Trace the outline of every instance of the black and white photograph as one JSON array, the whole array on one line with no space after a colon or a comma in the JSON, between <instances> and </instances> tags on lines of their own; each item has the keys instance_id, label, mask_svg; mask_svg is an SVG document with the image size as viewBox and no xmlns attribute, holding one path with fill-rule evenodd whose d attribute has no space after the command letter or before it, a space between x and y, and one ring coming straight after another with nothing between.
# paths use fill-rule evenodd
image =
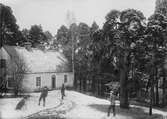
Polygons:
<instances>
[{"instance_id":1,"label":"black and white photograph","mask_svg":"<svg viewBox=\"0 0 167 119\"><path fill-rule=\"evenodd\" d=\"M167 0L0 0L0 119L167 119Z\"/></svg>"}]
</instances>

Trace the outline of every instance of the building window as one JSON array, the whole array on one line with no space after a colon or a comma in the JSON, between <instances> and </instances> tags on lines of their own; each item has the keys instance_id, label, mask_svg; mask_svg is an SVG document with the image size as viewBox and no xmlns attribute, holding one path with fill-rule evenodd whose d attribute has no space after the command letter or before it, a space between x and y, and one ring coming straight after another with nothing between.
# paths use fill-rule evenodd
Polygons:
<instances>
[{"instance_id":1,"label":"building window","mask_svg":"<svg viewBox=\"0 0 167 119\"><path fill-rule=\"evenodd\" d=\"M0 59L0 68L6 68L6 60L4 59Z\"/></svg>"},{"instance_id":2,"label":"building window","mask_svg":"<svg viewBox=\"0 0 167 119\"><path fill-rule=\"evenodd\" d=\"M41 77L36 77L36 86L41 86Z\"/></svg>"},{"instance_id":3,"label":"building window","mask_svg":"<svg viewBox=\"0 0 167 119\"><path fill-rule=\"evenodd\" d=\"M64 75L64 83L67 83L67 75Z\"/></svg>"},{"instance_id":4,"label":"building window","mask_svg":"<svg viewBox=\"0 0 167 119\"><path fill-rule=\"evenodd\" d=\"M11 76L6 79L8 79L7 86L9 88L14 88L15 84L14 78Z\"/></svg>"}]
</instances>

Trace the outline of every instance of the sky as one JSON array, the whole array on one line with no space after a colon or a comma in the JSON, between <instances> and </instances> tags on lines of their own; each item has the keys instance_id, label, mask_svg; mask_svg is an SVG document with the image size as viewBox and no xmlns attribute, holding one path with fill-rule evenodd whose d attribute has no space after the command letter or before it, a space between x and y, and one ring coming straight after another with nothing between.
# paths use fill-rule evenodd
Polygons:
<instances>
[{"instance_id":1,"label":"sky","mask_svg":"<svg viewBox=\"0 0 167 119\"><path fill-rule=\"evenodd\" d=\"M104 23L106 14L113 9L122 10L130 8L133 8L142 11L145 16L145 17L149 17L154 12L155 6L155 1L157 0L0 0L0 3L2 3L12 8L14 16L16 17L17 23L20 27L20 29L26 28L29 29L33 24L41 25L44 31L48 30L49 31L54 35L55 35L58 28L62 25L68 25L67 18L67 13L71 13L77 23L82 22L87 23L90 27L94 20L101 27Z\"/></svg>"}]
</instances>

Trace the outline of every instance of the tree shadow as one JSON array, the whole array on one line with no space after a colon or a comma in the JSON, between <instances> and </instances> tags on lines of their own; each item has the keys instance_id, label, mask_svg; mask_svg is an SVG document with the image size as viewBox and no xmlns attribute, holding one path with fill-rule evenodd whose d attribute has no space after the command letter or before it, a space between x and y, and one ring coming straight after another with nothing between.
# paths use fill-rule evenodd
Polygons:
<instances>
[{"instance_id":1,"label":"tree shadow","mask_svg":"<svg viewBox=\"0 0 167 119\"><path fill-rule=\"evenodd\" d=\"M0 100L1 99L14 98L22 98L26 96L28 97L32 97L30 95L26 94L20 94L16 96L13 94L8 95L0 96Z\"/></svg>"},{"instance_id":2,"label":"tree shadow","mask_svg":"<svg viewBox=\"0 0 167 119\"><path fill-rule=\"evenodd\" d=\"M130 117L132 119L162 119L162 115L156 114L151 115L153 116L149 116L149 114L145 112L144 111L143 109L135 107L131 107L128 109L123 109L118 106L116 106L116 115L122 115L120 116ZM107 116L107 113L109 105L97 104L92 104L88 106L90 106L90 107L102 112L106 113ZM111 112L112 114L112 111Z\"/></svg>"},{"instance_id":3,"label":"tree shadow","mask_svg":"<svg viewBox=\"0 0 167 119\"><path fill-rule=\"evenodd\" d=\"M41 116L26 118L29 119L67 119L62 117L61 117L53 115L54 116Z\"/></svg>"}]
</instances>

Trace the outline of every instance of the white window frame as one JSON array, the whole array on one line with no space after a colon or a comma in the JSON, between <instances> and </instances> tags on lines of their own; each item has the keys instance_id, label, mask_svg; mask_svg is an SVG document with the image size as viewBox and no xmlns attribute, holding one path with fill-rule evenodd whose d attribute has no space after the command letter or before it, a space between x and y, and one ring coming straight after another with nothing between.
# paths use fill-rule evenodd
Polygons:
<instances>
[{"instance_id":1,"label":"white window frame","mask_svg":"<svg viewBox=\"0 0 167 119\"><path fill-rule=\"evenodd\" d=\"M7 80L7 89L14 89L14 87L10 87L9 84L9 78L13 78L13 82L14 81L14 77L10 75L8 75L6 76Z\"/></svg>"},{"instance_id":2,"label":"white window frame","mask_svg":"<svg viewBox=\"0 0 167 119\"><path fill-rule=\"evenodd\" d=\"M64 76L64 83L67 83L68 81L68 75L66 73Z\"/></svg>"},{"instance_id":3,"label":"white window frame","mask_svg":"<svg viewBox=\"0 0 167 119\"><path fill-rule=\"evenodd\" d=\"M39 76L37 77L36 78L36 87L41 87L41 77Z\"/></svg>"},{"instance_id":4,"label":"white window frame","mask_svg":"<svg viewBox=\"0 0 167 119\"><path fill-rule=\"evenodd\" d=\"M6 63L8 62L6 61L7 60L2 58L2 59L0 59L0 68L6 68ZM2 63L2 61L5 61L5 62ZM2 67L2 65L4 66ZM4 63L4 64L3 64Z\"/></svg>"}]
</instances>

